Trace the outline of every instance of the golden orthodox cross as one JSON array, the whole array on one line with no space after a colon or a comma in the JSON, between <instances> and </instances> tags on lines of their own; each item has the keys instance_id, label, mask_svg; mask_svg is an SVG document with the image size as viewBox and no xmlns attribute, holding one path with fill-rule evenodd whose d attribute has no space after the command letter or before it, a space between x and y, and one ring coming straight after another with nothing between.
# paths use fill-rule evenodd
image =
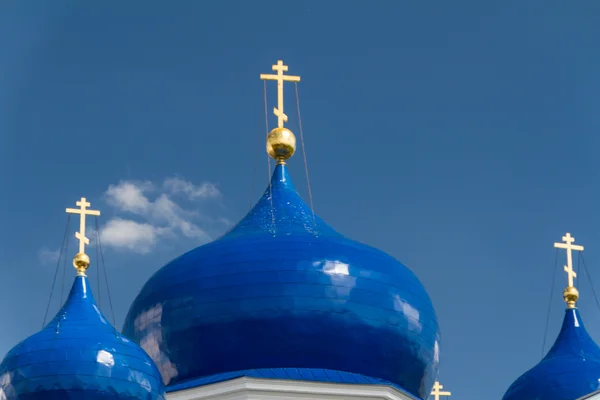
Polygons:
<instances>
[{"instance_id":1,"label":"golden orthodox cross","mask_svg":"<svg viewBox=\"0 0 600 400\"><path fill-rule=\"evenodd\" d=\"M288 122L288 118L284 111L283 84L284 81L296 82L300 82L300 76L296 76L284 75L283 72L288 71L288 66L283 64L283 60L279 60L276 65L272 66L273 71L277 71L277 75L269 74L261 74L260 77L261 80L273 80L277 81L278 105L274 110L274 114L278 117L278 128L284 128L284 122Z\"/></svg>"},{"instance_id":2,"label":"golden orthodox cross","mask_svg":"<svg viewBox=\"0 0 600 400\"><path fill-rule=\"evenodd\" d=\"M85 200L87 199L83 197L75 204L81 208L77 209L67 208L65 212L72 214L80 214L80 231L76 232L75 236L79 241L79 253L85 254L85 244L89 245L89 239L85 236L86 232L86 215L100 216L100 212L95 210L89 210L86 208L92 205Z\"/></svg>"},{"instance_id":3,"label":"golden orthodox cross","mask_svg":"<svg viewBox=\"0 0 600 400\"><path fill-rule=\"evenodd\" d=\"M554 243L554 247L557 248L566 249L567 255L567 264L564 268L564 271L567 272L568 278L568 286L573 288L574 284L573 280L577 275L573 269L572 260L572 251L584 251L584 246L575 245L572 243L576 240L569 234L571 233L566 233L566 235L562 237L563 243Z\"/></svg>"},{"instance_id":4,"label":"golden orthodox cross","mask_svg":"<svg viewBox=\"0 0 600 400\"><path fill-rule=\"evenodd\" d=\"M440 396L451 396L451 392L446 391L442 391L440 390L444 388L443 387L440 383L436 381L432 390L431 395L434 396L434 400L440 400Z\"/></svg>"}]
</instances>

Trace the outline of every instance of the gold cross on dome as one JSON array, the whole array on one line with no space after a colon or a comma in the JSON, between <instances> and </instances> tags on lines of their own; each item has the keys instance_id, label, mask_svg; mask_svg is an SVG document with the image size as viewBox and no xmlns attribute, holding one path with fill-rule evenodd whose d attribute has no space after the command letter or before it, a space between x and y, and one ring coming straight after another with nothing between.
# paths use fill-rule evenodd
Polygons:
<instances>
[{"instance_id":1,"label":"gold cross on dome","mask_svg":"<svg viewBox=\"0 0 600 400\"><path fill-rule=\"evenodd\" d=\"M80 231L76 232L75 236L79 241L79 253L85 254L85 245L89 245L89 239L85 236L86 232L86 215L100 216L100 212L95 210L90 210L86 209L92 205L86 201L86 198L82 197L80 201L76 202L76 205L80 207L79 209L66 208L66 212L72 214L80 214Z\"/></svg>"},{"instance_id":2,"label":"gold cross on dome","mask_svg":"<svg viewBox=\"0 0 600 400\"><path fill-rule=\"evenodd\" d=\"M277 75L271 74L261 74L260 77L261 80L273 80L277 81L278 105L274 110L274 114L278 117L278 128L284 128L284 122L288 122L288 118L284 111L283 84L284 81L296 82L300 82L300 76L296 76L284 75L283 72L288 71L288 66L283 64L283 60L279 60L276 65L272 66L273 71L277 71Z\"/></svg>"},{"instance_id":3,"label":"gold cross on dome","mask_svg":"<svg viewBox=\"0 0 600 400\"><path fill-rule=\"evenodd\" d=\"M564 268L564 271L567 272L568 278L568 286L573 288L574 284L574 279L577 275L573 269L572 260L572 251L583 251L584 247L579 245L575 245L572 243L576 240L569 234L571 233L566 233L566 235L562 237L563 243L554 243L554 247L557 248L566 249L567 255L567 264Z\"/></svg>"},{"instance_id":4,"label":"gold cross on dome","mask_svg":"<svg viewBox=\"0 0 600 400\"><path fill-rule=\"evenodd\" d=\"M451 392L446 391L442 391L440 390L444 388L443 387L440 383L436 381L432 390L431 395L434 396L434 400L440 400L440 396L451 396Z\"/></svg>"}]
</instances>

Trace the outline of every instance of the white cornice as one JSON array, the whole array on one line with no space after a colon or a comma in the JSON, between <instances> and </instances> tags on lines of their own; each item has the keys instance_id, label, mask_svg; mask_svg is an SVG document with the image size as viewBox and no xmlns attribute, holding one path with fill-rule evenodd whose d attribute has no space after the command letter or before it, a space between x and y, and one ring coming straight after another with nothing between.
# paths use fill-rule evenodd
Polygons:
<instances>
[{"instance_id":1,"label":"white cornice","mask_svg":"<svg viewBox=\"0 0 600 400\"><path fill-rule=\"evenodd\" d=\"M325 382L313 382L242 377L226 381L174 392L167 393L167 400L250 400L267 399L290 400L341 400L345 399L364 400L416 400L390 386L378 385L345 384Z\"/></svg>"},{"instance_id":2,"label":"white cornice","mask_svg":"<svg viewBox=\"0 0 600 400\"><path fill-rule=\"evenodd\" d=\"M577 400L600 400L600 391L596 391L594 392L582 397L579 399Z\"/></svg>"}]
</instances>

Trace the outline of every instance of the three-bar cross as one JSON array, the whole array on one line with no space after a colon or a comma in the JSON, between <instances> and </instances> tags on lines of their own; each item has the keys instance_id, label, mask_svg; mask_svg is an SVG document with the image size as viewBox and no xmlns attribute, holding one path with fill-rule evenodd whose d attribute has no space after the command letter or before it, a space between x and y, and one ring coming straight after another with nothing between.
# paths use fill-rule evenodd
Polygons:
<instances>
[{"instance_id":1,"label":"three-bar cross","mask_svg":"<svg viewBox=\"0 0 600 400\"><path fill-rule=\"evenodd\" d=\"M81 208L77 209L67 208L65 212L72 214L80 214L80 231L76 232L75 236L79 241L79 253L85 253L85 244L89 245L89 239L85 236L86 232L86 215L100 216L100 212L95 210L89 210L86 208L91 206L91 204L85 200L87 199L83 197L75 204Z\"/></svg>"},{"instance_id":2,"label":"three-bar cross","mask_svg":"<svg viewBox=\"0 0 600 400\"><path fill-rule=\"evenodd\" d=\"M566 249L567 253L567 264L564 268L564 271L567 272L568 278L568 286L573 288L574 284L573 280L577 275L573 269L572 260L572 251L584 251L584 246L575 245L572 243L576 240L569 234L571 233L567 233L562 239L564 243L554 243L554 247L557 248Z\"/></svg>"},{"instance_id":3,"label":"three-bar cross","mask_svg":"<svg viewBox=\"0 0 600 400\"><path fill-rule=\"evenodd\" d=\"M296 82L300 82L300 76L294 76L284 75L283 72L288 71L288 66L283 64L283 60L279 60L276 65L272 66L273 71L277 71L277 75L269 74L261 74L259 79L266 80L273 80L277 81L278 105L274 110L274 114L278 117L278 128L284 128L284 122L288 122L288 118L284 111L283 84L284 81Z\"/></svg>"}]
</instances>

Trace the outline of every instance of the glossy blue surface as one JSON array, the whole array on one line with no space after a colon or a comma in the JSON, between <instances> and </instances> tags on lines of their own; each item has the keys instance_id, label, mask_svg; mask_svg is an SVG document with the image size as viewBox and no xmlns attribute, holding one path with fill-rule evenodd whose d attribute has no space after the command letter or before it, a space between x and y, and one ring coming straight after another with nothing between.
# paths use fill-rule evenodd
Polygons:
<instances>
[{"instance_id":1,"label":"glossy blue surface","mask_svg":"<svg viewBox=\"0 0 600 400\"><path fill-rule=\"evenodd\" d=\"M277 165L271 183L257 204L241 222L220 239L186 253L159 270L145 285L129 310L123 333L142 345L156 362L166 383L170 385L197 378L231 371L268 368L319 368L355 373L391 382L420 398L428 398L438 369L439 333L437 320L431 301L420 282L412 272L390 256L373 248L345 238L312 213L296 192L285 166Z\"/></svg>"},{"instance_id":2,"label":"glossy blue surface","mask_svg":"<svg viewBox=\"0 0 600 400\"><path fill-rule=\"evenodd\" d=\"M600 349L587 333L577 309L567 309L562 327L556 342L541 362L518 378L511 386L502 400L574 400L600 389Z\"/></svg>"},{"instance_id":3,"label":"glossy blue surface","mask_svg":"<svg viewBox=\"0 0 600 400\"><path fill-rule=\"evenodd\" d=\"M255 369L240 371L226 372L186 381L169 387L167 392L174 392L187 389L226 381L242 377L265 379L288 380L318 382L347 384L368 385L378 385L394 387L412 399L417 399L392 383L381 379L377 379L358 374L332 370L320 369L298 368L270 368L268 369Z\"/></svg>"},{"instance_id":4,"label":"glossy blue surface","mask_svg":"<svg viewBox=\"0 0 600 400\"><path fill-rule=\"evenodd\" d=\"M124 399L165 400L165 394L159 371L143 349L117 332L106 320L96 305L86 278L78 276L75 280L68 299L56 317L41 331L21 342L9 352L0 366L0 400L99 400Z\"/></svg>"}]
</instances>

